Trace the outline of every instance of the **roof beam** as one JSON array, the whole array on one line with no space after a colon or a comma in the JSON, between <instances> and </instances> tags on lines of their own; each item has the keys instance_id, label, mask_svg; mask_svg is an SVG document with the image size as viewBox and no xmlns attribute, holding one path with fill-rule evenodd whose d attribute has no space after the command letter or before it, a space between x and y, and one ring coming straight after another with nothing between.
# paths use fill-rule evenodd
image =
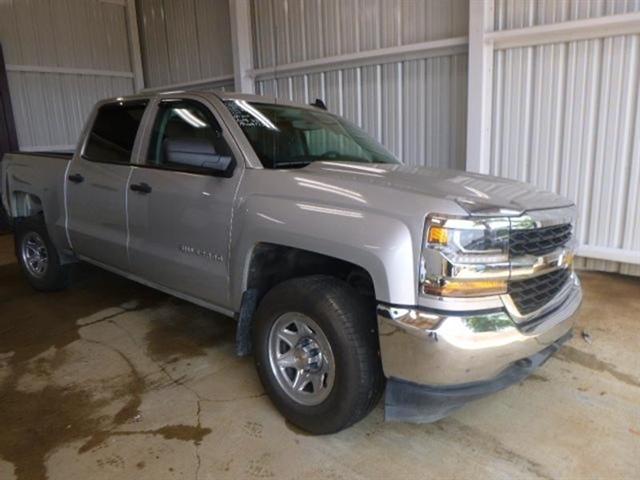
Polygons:
<instances>
[{"instance_id":1,"label":"roof beam","mask_svg":"<svg viewBox=\"0 0 640 480\"><path fill-rule=\"evenodd\" d=\"M6 64L6 70L10 72L21 72L46 73L72 75L102 76L111 77L134 78L134 72L102 70L85 68L78 68L31 65L26 65Z\"/></svg>"},{"instance_id":2,"label":"roof beam","mask_svg":"<svg viewBox=\"0 0 640 480\"><path fill-rule=\"evenodd\" d=\"M394 63L402 61L448 55L465 52L467 48L467 37L456 37L447 39L431 41L359 52L279 65L273 67L250 70L247 74L257 80L271 79L281 75L287 76L344 69L374 64Z\"/></svg>"},{"instance_id":3,"label":"roof beam","mask_svg":"<svg viewBox=\"0 0 640 480\"><path fill-rule=\"evenodd\" d=\"M232 47L235 85L235 90L244 93L255 93L255 84L253 79L248 73L253 67L253 46L251 16L251 6L249 0L229 0L229 9L231 24Z\"/></svg>"},{"instance_id":4,"label":"roof beam","mask_svg":"<svg viewBox=\"0 0 640 480\"><path fill-rule=\"evenodd\" d=\"M479 173L489 173L491 149L490 145L492 122L493 63L493 44L486 41L486 38L493 29L494 7L494 1L481 2L476 0L469 0L469 46L467 114L467 137L466 170Z\"/></svg>"},{"instance_id":5,"label":"roof beam","mask_svg":"<svg viewBox=\"0 0 640 480\"><path fill-rule=\"evenodd\" d=\"M493 44L493 49L505 49L555 43L640 33L640 13L628 13L599 17L523 28L490 32L485 35L485 41Z\"/></svg>"}]
</instances>

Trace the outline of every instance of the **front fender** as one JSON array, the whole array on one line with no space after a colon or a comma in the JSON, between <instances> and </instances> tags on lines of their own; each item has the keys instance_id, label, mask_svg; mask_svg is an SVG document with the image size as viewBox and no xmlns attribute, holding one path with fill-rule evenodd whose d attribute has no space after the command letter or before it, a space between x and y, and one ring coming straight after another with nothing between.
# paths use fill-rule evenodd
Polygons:
<instances>
[{"instance_id":1,"label":"front fender","mask_svg":"<svg viewBox=\"0 0 640 480\"><path fill-rule=\"evenodd\" d=\"M379 213L316 203L268 196L253 196L246 199L243 206L237 210L242 218L234 218L234 224L240 226L233 236L232 267L230 272L232 303L237 311L240 304L242 294L246 287L249 267L253 250L259 243L269 243L297 248L329 256L355 264L366 270L373 279L376 297L380 301L411 305L416 303L417 273L413 256L415 251L410 229L402 222Z\"/></svg>"}]
</instances>

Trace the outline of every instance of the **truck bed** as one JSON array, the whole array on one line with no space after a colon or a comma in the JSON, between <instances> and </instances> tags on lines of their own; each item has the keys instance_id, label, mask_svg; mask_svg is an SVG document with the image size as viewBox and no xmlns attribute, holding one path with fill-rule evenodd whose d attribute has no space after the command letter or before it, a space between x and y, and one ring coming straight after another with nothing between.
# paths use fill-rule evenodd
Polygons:
<instances>
[{"instance_id":1,"label":"truck bed","mask_svg":"<svg viewBox=\"0 0 640 480\"><path fill-rule=\"evenodd\" d=\"M29 152L9 153L5 154L0 163L0 197L2 201L2 207L14 217L28 216L40 211L46 217L50 230L50 234L62 245L66 245L66 237L64 231L64 196L65 174L69 161L73 158L73 153L53 151L51 152Z\"/></svg>"}]
</instances>

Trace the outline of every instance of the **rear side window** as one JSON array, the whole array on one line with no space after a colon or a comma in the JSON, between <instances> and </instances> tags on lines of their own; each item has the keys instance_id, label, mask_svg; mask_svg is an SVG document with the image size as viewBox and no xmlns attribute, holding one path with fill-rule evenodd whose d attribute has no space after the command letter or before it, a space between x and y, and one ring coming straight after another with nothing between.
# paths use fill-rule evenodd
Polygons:
<instances>
[{"instance_id":1,"label":"rear side window","mask_svg":"<svg viewBox=\"0 0 640 480\"><path fill-rule=\"evenodd\" d=\"M122 164L130 164L131 155L136 137L147 103L145 100L144 102L108 104L100 107L93 125L84 152L84 157L91 161Z\"/></svg>"}]
</instances>

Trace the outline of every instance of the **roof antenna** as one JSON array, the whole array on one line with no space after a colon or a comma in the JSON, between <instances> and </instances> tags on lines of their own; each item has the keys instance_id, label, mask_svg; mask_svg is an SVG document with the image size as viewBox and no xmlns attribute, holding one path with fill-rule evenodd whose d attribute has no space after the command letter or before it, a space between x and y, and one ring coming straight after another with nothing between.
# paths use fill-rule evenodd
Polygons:
<instances>
[{"instance_id":1,"label":"roof antenna","mask_svg":"<svg viewBox=\"0 0 640 480\"><path fill-rule=\"evenodd\" d=\"M326 104L325 103L322 99L318 98L316 98L316 100L312 103L310 105L323 110L327 110Z\"/></svg>"}]
</instances>

